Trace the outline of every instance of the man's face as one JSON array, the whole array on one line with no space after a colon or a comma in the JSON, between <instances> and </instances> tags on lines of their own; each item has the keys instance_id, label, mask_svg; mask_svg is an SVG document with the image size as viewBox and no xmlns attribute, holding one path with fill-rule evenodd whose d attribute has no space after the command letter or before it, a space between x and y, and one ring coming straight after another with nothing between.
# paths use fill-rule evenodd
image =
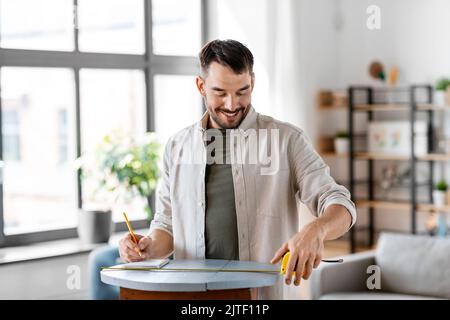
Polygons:
<instances>
[{"instance_id":1,"label":"man's face","mask_svg":"<svg viewBox=\"0 0 450 320\"><path fill-rule=\"evenodd\" d=\"M205 101L206 107L210 116L210 124L212 128L230 129L238 127L241 122L247 113L251 103L251 95L254 83L254 77L247 70L241 74L237 74L230 68L222 65L216 62L212 62L209 67L208 71L206 75L197 77L197 86Z\"/></svg>"}]
</instances>

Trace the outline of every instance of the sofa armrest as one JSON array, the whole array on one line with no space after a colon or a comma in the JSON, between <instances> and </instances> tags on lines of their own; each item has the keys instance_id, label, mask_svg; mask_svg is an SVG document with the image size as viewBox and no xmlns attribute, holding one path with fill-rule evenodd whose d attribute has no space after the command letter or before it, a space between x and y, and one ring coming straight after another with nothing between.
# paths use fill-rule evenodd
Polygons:
<instances>
[{"instance_id":1,"label":"sofa armrest","mask_svg":"<svg viewBox=\"0 0 450 320\"><path fill-rule=\"evenodd\" d=\"M313 271L309 284L310 288L311 299L318 299L325 294L335 292L346 292L363 291L367 290L366 283L368 277L367 270L368 266L375 264L375 250L366 252L353 254L342 257L345 262L337 264L331 263L321 263L317 269Z\"/></svg>"}]
</instances>

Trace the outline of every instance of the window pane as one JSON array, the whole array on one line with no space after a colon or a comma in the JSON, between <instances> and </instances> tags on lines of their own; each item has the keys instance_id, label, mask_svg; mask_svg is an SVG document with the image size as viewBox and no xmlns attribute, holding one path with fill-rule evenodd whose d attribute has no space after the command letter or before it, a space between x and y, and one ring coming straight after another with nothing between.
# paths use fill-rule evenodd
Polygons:
<instances>
[{"instance_id":1,"label":"window pane","mask_svg":"<svg viewBox=\"0 0 450 320\"><path fill-rule=\"evenodd\" d=\"M60 50L69 51L74 49L74 11L73 0L0 0L0 46L6 48L28 49L49 50Z\"/></svg>"},{"instance_id":2,"label":"window pane","mask_svg":"<svg viewBox=\"0 0 450 320\"><path fill-rule=\"evenodd\" d=\"M120 53L141 54L145 54L144 19L144 5L142 0L78 0L78 7L79 47L81 51L112 53Z\"/></svg>"},{"instance_id":3,"label":"window pane","mask_svg":"<svg viewBox=\"0 0 450 320\"><path fill-rule=\"evenodd\" d=\"M92 155L99 144L103 139L105 135L109 134L114 130L119 130L127 135L138 136L144 133L146 128L145 95L145 83L144 72L137 70L112 70L82 69L80 73L81 119L82 152ZM133 198L130 203L126 203L126 199L119 196L118 201L113 201L113 193L94 193L98 185L96 179L83 179L82 189L83 193L83 208L98 207L113 207L113 219L123 222L122 211L126 211L130 219L142 219L146 218L143 199Z\"/></svg>"},{"instance_id":4,"label":"window pane","mask_svg":"<svg viewBox=\"0 0 450 320\"><path fill-rule=\"evenodd\" d=\"M202 106L201 97L195 85L195 76L167 75L156 75L154 79L155 111L155 130L159 139L164 146L169 137L184 128L200 120L202 113ZM176 89L176 95L174 93Z\"/></svg>"},{"instance_id":5,"label":"window pane","mask_svg":"<svg viewBox=\"0 0 450 320\"><path fill-rule=\"evenodd\" d=\"M75 227L77 222L76 179L76 171L72 168L75 157L74 117L74 80L72 71L67 69L13 68L1 68L2 110L2 126L3 152L5 164L4 173L4 218L6 234L13 234L69 227ZM64 113L64 119L60 118Z\"/></svg>"},{"instance_id":6,"label":"window pane","mask_svg":"<svg viewBox=\"0 0 450 320\"><path fill-rule=\"evenodd\" d=\"M172 55L197 56L200 49L201 39L201 4L200 0L152 0L153 29L153 50L154 54L163 55Z\"/></svg>"}]
</instances>

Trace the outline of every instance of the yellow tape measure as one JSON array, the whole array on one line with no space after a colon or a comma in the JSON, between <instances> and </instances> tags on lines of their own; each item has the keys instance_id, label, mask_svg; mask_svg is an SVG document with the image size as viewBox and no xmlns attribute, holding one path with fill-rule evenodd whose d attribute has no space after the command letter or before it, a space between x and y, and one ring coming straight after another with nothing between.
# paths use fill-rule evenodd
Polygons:
<instances>
[{"instance_id":1,"label":"yellow tape measure","mask_svg":"<svg viewBox=\"0 0 450 320\"><path fill-rule=\"evenodd\" d=\"M287 266L290 256L290 252L288 251L283 257L281 265L281 269L280 272L283 276L286 272ZM342 257L341 259L324 259L320 260L323 262L330 263L342 263L343 261ZM297 274L295 273L297 272L293 271L293 275Z\"/></svg>"},{"instance_id":2,"label":"yellow tape measure","mask_svg":"<svg viewBox=\"0 0 450 320\"><path fill-rule=\"evenodd\" d=\"M287 266L290 256L289 250L283 257L281 265L280 271L274 270L268 270L246 269L228 269L206 268L180 268L142 267L102 267L101 270L119 270L142 271L172 271L195 272L245 272L268 273L279 273L283 275L286 273ZM342 263L343 259L330 260L328 259L323 259L322 262L333 263ZM295 274L295 271L292 273Z\"/></svg>"}]
</instances>

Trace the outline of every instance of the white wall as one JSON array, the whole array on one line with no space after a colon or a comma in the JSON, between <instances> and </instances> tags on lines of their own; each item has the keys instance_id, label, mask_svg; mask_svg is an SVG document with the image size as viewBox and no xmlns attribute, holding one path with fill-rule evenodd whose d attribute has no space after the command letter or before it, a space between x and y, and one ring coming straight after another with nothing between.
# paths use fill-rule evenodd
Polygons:
<instances>
[{"instance_id":1,"label":"white wall","mask_svg":"<svg viewBox=\"0 0 450 320\"><path fill-rule=\"evenodd\" d=\"M80 254L23 262L16 262L9 264L0 265L0 300L7 299L33 300L36 299L56 299L60 300L71 299L89 299L89 293L88 254ZM74 274L72 269L67 270L71 266L75 266L79 268L80 272L80 288L69 289L67 283L69 276Z\"/></svg>"},{"instance_id":2,"label":"white wall","mask_svg":"<svg viewBox=\"0 0 450 320\"><path fill-rule=\"evenodd\" d=\"M387 68L397 66L400 70L400 84L421 83L428 82L435 83L436 79L445 75L450 77L450 38L449 34L450 26L450 2L445 0L341 0L340 13L342 20L342 28L339 33L338 40L339 67L338 72L339 86L345 86L352 83L373 83L369 78L367 71L369 63L374 59L378 59L384 63ZM381 12L381 30L369 30L366 26L366 8L372 4L380 6Z\"/></svg>"}]
</instances>

